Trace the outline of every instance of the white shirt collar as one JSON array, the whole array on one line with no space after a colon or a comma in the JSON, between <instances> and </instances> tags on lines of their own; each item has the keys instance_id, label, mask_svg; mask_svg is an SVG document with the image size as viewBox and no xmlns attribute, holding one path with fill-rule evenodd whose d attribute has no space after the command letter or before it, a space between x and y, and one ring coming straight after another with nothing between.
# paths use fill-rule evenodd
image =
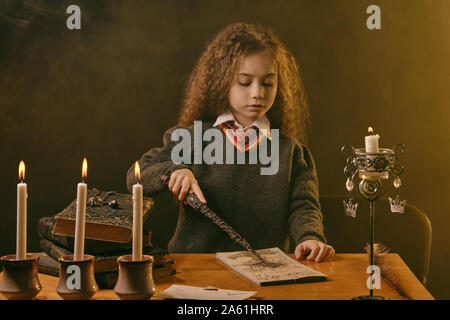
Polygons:
<instances>
[{"instance_id":1,"label":"white shirt collar","mask_svg":"<svg viewBox=\"0 0 450 320\"><path fill-rule=\"evenodd\" d=\"M214 127L215 127L223 123L230 121L234 121L238 129L243 129L245 130L253 126L255 126L271 141L270 121L267 116L266 114L256 120L250 125L244 128L243 126L238 123L233 114L230 110L227 110L227 111L219 116L216 120L213 126Z\"/></svg>"}]
</instances>

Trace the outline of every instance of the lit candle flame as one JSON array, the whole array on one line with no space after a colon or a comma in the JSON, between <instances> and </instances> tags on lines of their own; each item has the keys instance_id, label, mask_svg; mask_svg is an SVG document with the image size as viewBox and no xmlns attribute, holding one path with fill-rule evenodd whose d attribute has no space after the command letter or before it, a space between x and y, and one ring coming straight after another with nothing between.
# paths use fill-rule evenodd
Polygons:
<instances>
[{"instance_id":1,"label":"lit candle flame","mask_svg":"<svg viewBox=\"0 0 450 320\"><path fill-rule=\"evenodd\" d=\"M87 162L86 158L83 159L82 170L82 181L83 183L86 178L87 176Z\"/></svg>"},{"instance_id":2,"label":"lit candle flame","mask_svg":"<svg viewBox=\"0 0 450 320\"><path fill-rule=\"evenodd\" d=\"M19 165L19 181L20 179L22 183L25 178L25 165L24 161L21 161Z\"/></svg>"},{"instance_id":3,"label":"lit candle flame","mask_svg":"<svg viewBox=\"0 0 450 320\"><path fill-rule=\"evenodd\" d=\"M139 183L140 179L140 168L138 163L136 160L135 167L135 176L138 183Z\"/></svg>"},{"instance_id":4,"label":"lit candle flame","mask_svg":"<svg viewBox=\"0 0 450 320\"><path fill-rule=\"evenodd\" d=\"M374 128L370 127L368 129L369 134L372 134L373 133L373 129Z\"/></svg>"}]
</instances>

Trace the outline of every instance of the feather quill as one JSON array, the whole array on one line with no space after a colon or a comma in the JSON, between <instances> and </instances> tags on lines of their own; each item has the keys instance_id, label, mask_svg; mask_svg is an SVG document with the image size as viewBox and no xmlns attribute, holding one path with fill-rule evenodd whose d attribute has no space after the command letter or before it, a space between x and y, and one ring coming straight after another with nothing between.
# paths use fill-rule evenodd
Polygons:
<instances>
[{"instance_id":1,"label":"feather quill","mask_svg":"<svg viewBox=\"0 0 450 320\"><path fill-rule=\"evenodd\" d=\"M379 267L381 272L381 276L385 278L394 288L401 296L409 300L414 300L407 294L399 276L392 268L390 264L386 261L385 257L389 250L387 247L382 244L378 243L374 243L374 259L373 263ZM365 251L368 255L369 261L370 264L370 244L366 244Z\"/></svg>"}]
</instances>

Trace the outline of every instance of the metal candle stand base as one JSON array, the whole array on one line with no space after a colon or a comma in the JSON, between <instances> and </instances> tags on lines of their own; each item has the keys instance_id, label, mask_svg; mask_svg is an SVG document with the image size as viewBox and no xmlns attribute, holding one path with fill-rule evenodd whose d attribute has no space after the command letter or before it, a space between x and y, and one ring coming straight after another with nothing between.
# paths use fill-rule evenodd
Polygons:
<instances>
[{"instance_id":1,"label":"metal candle stand base","mask_svg":"<svg viewBox=\"0 0 450 320\"><path fill-rule=\"evenodd\" d=\"M390 299L380 296L375 296L366 295L362 296L359 296L351 299L354 300L388 300Z\"/></svg>"},{"instance_id":2,"label":"metal candle stand base","mask_svg":"<svg viewBox=\"0 0 450 320\"><path fill-rule=\"evenodd\" d=\"M39 257L36 255L27 254L26 259L17 260L15 254L11 255L8 255L1 257L1 262L3 266L3 276L0 285L0 291L7 299L14 300L31 300L39 293L42 287L38 277L38 263Z\"/></svg>"},{"instance_id":3,"label":"metal candle stand base","mask_svg":"<svg viewBox=\"0 0 450 320\"><path fill-rule=\"evenodd\" d=\"M382 185L381 180L388 180L390 175L394 178L394 185L397 191L401 184L399 176L403 173L403 167L395 163L399 155L403 153L406 148L401 144L397 144L391 149L382 149L377 153L368 153L363 149L355 149L351 146L343 146L342 151L347 157L347 165L343 171L348 178L346 183L347 191L352 192L354 186L353 182L356 172L358 172L358 176L361 180L359 184L359 192L366 200L370 201L370 266L374 266L374 230L375 208L375 201L384 195L388 191L382 192ZM351 300L387 300L383 297L373 295L373 281L368 295L355 297ZM344 200L346 214L355 217L356 215L357 204L352 204L352 197L347 204ZM399 212L403 213L403 208L399 209L400 206L404 206L405 202L401 203L391 203L391 208L392 212ZM374 276L374 270L371 270L371 276Z\"/></svg>"},{"instance_id":4,"label":"metal candle stand base","mask_svg":"<svg viewBox=\"0 0 450 320\"><path fill-rule=\"evenodd\" d=\"M142 260L136 261L132 261L132 255L122 255L117 260L119 268L119 273L117 282L114 289L115 293L123 300L147 300L151 298L155 291L155 286L152 274L153 257L148 255L143 255Z\"/></svg>"},{"instance_id":5,"label":"metal candle stand base","mask_svg":"<svg viewBox=\"0 0 450 320\"><path fill-rule=\"evenodd\" d=\"M63 256L58 259L59 267L59 281L56 290L59 296L66 300L89 300L98 290L98 286L95 280L94 271L94 256L84 254L84 260L74 261L74 255L69 255Z\"/></svg>"}]
</instances>

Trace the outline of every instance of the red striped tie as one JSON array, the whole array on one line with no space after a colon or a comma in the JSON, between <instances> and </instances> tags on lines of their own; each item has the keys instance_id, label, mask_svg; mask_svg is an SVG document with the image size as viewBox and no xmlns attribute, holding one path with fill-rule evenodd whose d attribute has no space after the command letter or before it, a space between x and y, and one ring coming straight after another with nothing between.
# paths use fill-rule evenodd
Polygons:
<instances>
[{"instance_id":1,"label":"red striped tie","mask_svg":"<svg viewBox=\"0 0 450 320\"><path fill-rule=\"evenodd\" d=\"M237 149L243 152L247 151L257 146L263 136L263 133L259 131L258 127L254 126L250 127L245 130L243 129L239 129L236 125L234 121L228 121L220 124L220 126L224 132L227 137ZM250 134L250 136L246 134L249 129L255 130L257 134Z\"/></svg>"}]
</instances>

